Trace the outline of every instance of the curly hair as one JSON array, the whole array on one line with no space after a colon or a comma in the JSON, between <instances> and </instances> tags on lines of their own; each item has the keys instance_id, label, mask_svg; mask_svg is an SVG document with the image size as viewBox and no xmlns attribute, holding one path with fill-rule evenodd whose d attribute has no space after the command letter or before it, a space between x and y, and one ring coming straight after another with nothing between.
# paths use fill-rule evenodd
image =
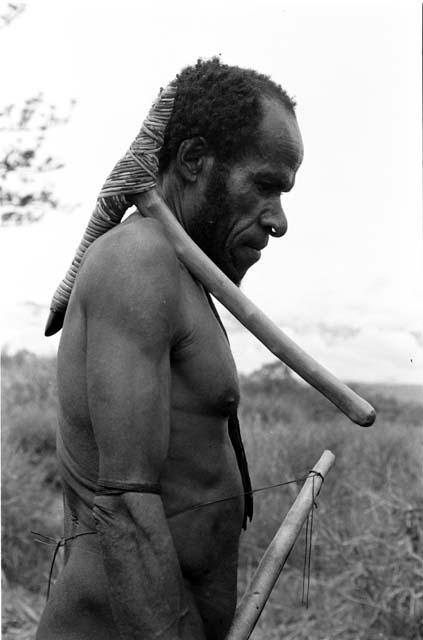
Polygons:
<instances>
[{"instance_id":1,"label":"curly hair","mask_svg":"<svg viewBox=\"0 0 423 640\"><path fill-rule=\"evenodd\" d=\"M179 146L183 140L196 136L204 136L213 155L220 161L230 162L240 158L257 130L262 116L262 97L276 98L293 114L296 102L278 85L267 76L253 70L222 64L219 58L215 57L209 60L198 60L195 66L189 66L183 69L177 77L177 89L173 112L165 132L164 141L159 157L160 171L164 171L176 155Z\"/></svg>"}]
</instances>

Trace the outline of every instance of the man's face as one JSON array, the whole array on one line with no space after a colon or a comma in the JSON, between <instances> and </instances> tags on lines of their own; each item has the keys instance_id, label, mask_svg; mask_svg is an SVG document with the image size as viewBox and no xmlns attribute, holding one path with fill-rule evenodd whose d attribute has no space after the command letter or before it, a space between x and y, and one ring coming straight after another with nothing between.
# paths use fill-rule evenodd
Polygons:
<instances>
[{"instance_id":1,"label":"man's face","mask_svg":"<svg viewBox=\"0 0 423 640\"><path fill-rule=\"evenodd\" d=\"M203 202L190 226L190 232L194 240L233 282L239 284L247 271L260 257L260 252L267 244L270 235L277 237L283 236L287 229L287 221L281 205L281 194L293 188L296 173L302 161L303 149L301 137L295 116L289 113L279 101L267 98L264 103L264 116L249 150L242 159L228 166L216 163L211 171Z\"/></svg>"}]
</instances>

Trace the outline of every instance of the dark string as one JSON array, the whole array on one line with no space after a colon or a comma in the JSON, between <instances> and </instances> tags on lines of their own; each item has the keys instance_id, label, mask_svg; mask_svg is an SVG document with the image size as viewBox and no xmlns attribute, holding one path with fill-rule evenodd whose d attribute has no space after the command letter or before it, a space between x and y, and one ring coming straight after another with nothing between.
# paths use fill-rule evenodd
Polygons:
<instances>
[{"instance_id":1,"label":"dark string","mask_svg":"<svg viewBox=\"0 0 423 640\"><path fill-rule=\"evenodd\" d=\"M310 474L312 474L312 505L306 519L305 540L302 585L302 595L301 604L308 609L311 571L312 544L313 528L314 510L318 508L318 505L316 501L317 494L315 492L315 477L319 476L323 484L324 478L320 472L314 470L310 470Z\"/></svg>"},{"instance_id":2,"label":"dark string","mask_svg":"<svg viewBox=\"0 0 423 640\"><path fill-rule=\"evenodd\" d=\"M305 476L283 482L264 486L245 492L223 497L210 501L195 504L167 516L172 517L194 510L222 502L232 500L247 495L284 486L302 481L312 477L312 506L306 520L304 565L303 570L302 599L302 604L308 608L309 600L309 592L311 569L312 539L313 529L313 517L314 509L317 508L315 488L314 482L316 476L320 477L323 484L324 478L321 473L313 469ZM97 534L97 531L87 531L68 537L62 537L58 540L31 530L32 535L39 536L34 541L48 545L55 545L49 572L46 600L48 600L50 595L52 576L55 562L59 549L68 542L82 536Z\"/></svg>"},{"instance_id":3,"label":"dark string","mask_svg":"<svg viewBox=\"0 0 423 640\"><path fill-rule=\"evenodd\" d=\"M184 513L204 507L210 506L218 503L235 499L247 495L256 493L267 490L272 489L306 480L311 475L307 474L309 475L297 478L292 480L274 484L270 485L263 486L256 489L252 489L251 491L243 492L223 497L213 500L195 504L170 514L168 514L168 517L174 517Z\"/></svg>"},{"instance_id":4,"label":"dark string","mask_svg":"<svg viewBox=\"0 0 423 640\"><path fill-rule=\"evenodd\" d=\"M50 565L47 590L46 597L46 601L48 601L50 594L52 580L52 576L56 558L59 550L61 546L65 546L65 544L69 541L83 536L97 533L97 531L90 531L84 532L68 537L62 537L58 540L57 540L34 531L31 531L32 534L44 539L35 539L35 542L42 544L51 545L55 544L55 547Z\"/></svg>"},{"instance_id":5,"label":"dark string","mask_svg":"<svg viewBox=\"0 0 423 640\"><path fill-rule=\"evenodd\" d=\"M254 509L252 488L247 459L242 439L237 412L236 410L228 416L228 431L231 443L234 450L238 467L242 480L244 495L244 514L242 527L245 531L247 528L247 518L251 523ZM211 296L207 289L203 288L206 297L210 307L229 345L229 337Z\"/></svg>"}]
</instances>

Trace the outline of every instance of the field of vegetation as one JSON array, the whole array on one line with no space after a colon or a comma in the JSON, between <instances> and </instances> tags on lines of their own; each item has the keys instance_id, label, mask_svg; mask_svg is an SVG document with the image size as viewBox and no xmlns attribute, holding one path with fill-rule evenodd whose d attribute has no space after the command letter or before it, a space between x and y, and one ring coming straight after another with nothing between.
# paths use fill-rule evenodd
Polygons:
<instances>
[{"instance_id":1,"label":"field of vegetation","mask_svg":"<svg viewBox=\"0 0 423 640\"><path fill-rule=\"evenodd\" d=\"M421 388L409 386L352 385L374 405L378 413L377 423L371 429L363 429L351 423L313 390L288 377L281 365L270 365L242 380L241 422L254 488L304 476L326 448L334 452L336 461L323 486L315 511L309 607L301 606L304 547L304 533L299 539L253 634L254 640L416 640L423 637L423 543L422 438L423 395ZM50 561L54 547L34 542L33 531L55 538L61 536L60 489L55 460L56 393L54 359L21 352L2 356L2 541L3 633L5 640L33 638L35 627L44 602ZM241 541L239 582L241 595L261 557L298 491L296 483L255 495L255 517Z\"/></svg>"}]
</instances>

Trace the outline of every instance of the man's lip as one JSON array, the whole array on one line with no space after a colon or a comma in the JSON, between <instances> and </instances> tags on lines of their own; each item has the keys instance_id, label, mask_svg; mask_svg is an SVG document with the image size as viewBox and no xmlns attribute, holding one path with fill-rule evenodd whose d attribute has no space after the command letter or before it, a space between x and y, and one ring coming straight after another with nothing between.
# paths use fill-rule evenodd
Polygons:
<instances>
[{"instance_id":1,"label":"man's lip","mask_svg":"<svg viewBox=\"0 0 423 640\"><path fill-rule=\"evenodd\" d=\"M241 252L238 255L238 260L250 266L259 260L261 256L261 251L267 246L269 238L267 237L264 239L254 239L248 240L238 245L237 249Z\"/></svg>"},{"instance_id":2,"label":"man's lip","mask_svg":"<svg viewBox=\"0 0 423 640\"><path fill-rule=\"evenodd\" d=\"M251 249L256 250L254 251L260 252L267 246L268 242L268 240L267 239L265 243L245 243L244 246Z\"/></svg>"},{"instance_id":3,"label":"man's lip","mask_svg":"<svg viewBox=\"0 0 423 640\"><path fill-rule=\"evenodd\" d=\"M260 259L261 255L261 250L254 247L253 246L244 244L243 246L244 252L248 257L248 261L256 262Z\"/></svg>"}]
</instances>

